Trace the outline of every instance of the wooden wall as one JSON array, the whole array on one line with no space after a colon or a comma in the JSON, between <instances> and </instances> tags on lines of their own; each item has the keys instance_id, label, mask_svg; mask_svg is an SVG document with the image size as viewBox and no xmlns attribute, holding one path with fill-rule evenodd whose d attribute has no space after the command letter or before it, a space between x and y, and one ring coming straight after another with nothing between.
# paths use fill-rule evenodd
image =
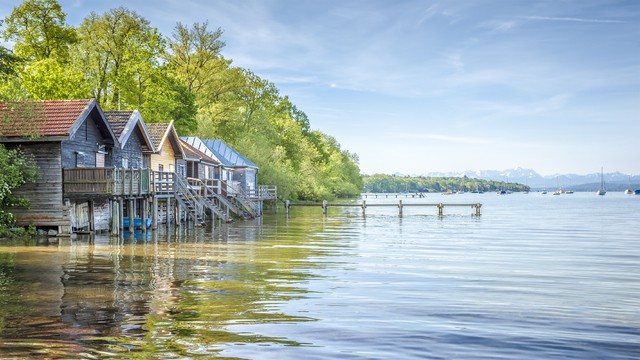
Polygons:
<instances>
[{"instance_id":1,"label":"wooden wall","mask_svg":"<svg viewBox=\"0 0 640 360\"><path fill-rule=\"evenodd\" d=\"M28 208L22 207L17 207L9 210L16 216L18 226L27 226L31 224L38 226L69 226L70 222L69 208L63 204L61 157L61 142L33 142L20 144L8 143L4 145L9 148L21 147L25 153L32 154L40 170L40 180L34 184L25 184L13 193L17 196L29 199L31 204Z\"/></svg>"},{"instance_id":2,"label":"wooden wall","mask_svg":"<svg viewBox=\"0 0 640 360\"><path fill-rule=\"evenodd\" d=\"M246 191L250 189L255 191L257 188L257 171L252 168L235 168L232 177L234 181L238 181L243 190Z\"/></svg>"},{"instance_id":3,"label":"wooden wall","mask_svg":"<svg viewBox=\"0 0 640 360\"><path fill-rule=\"evenodd\" d=\"M62 167L66 168L85 167L96 167L96 154L98 150L97 144L102 142L103 138L97 127L95 122L90 115L76 132L73 138L62 142ZM105 155L105 166L108 167L112 165L111 154Z\"/></svg>"},{"instance_id":4,"label":"wooden wall","mask_svg":"<svg viewBox=\"0 0 640 360\"><path fill-rule=\"evenodd\" d=\"M122 159L124 158L128 159L128 168L132 168L137 169L145 167L143 160L144 156L142 152L141 143L141 133L138 127L136 127L131 135L128 139L123 149L119 147L115 148L113 152L113 166L117 168L123 167L123 163Z\"/></svg>"},{"instance_id":5,"label":"wooden wall","mask_svg":"<svg viewBox=\"0 0 640 360\"><path fill-rule=\"evenodd\" d=\"M175 165L176 161L175 157L175 153L172 147L168 141L162 147L162 151L158 154L152 154L150 159L151 169L155 171L160 171L159 165L163 165L163 171L167 172L171 172L175 171Z\"/></svg>"}]
</instances>

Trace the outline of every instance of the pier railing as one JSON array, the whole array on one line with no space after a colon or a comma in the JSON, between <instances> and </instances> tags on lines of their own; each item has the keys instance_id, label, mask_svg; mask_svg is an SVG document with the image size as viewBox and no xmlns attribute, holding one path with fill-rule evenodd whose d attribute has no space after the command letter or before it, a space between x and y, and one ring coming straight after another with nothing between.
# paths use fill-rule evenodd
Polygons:
<instances>
[{"instance_id":1,"label":"pier railing","mask_svg":"<svg viewBox=\"0 0 640 360\"><path fill-rule=\"evenodd\" d=\"M107 167L101 167L97 168L67 168L63 169L63 189L65 197L135 196L148 194L150 190L149 182L150 178L150 173L149 169L123 169Z\"/></svg>"}]
</instances>

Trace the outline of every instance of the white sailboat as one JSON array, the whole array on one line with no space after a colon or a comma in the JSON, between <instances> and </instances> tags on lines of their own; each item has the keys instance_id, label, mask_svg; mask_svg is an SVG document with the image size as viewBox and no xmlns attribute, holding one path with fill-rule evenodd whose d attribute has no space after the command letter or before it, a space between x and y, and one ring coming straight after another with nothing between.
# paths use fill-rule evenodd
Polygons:
<instances>
[{"instance_id":1,"label":"white sailboat","mask_svg":"<svg viewBox=\"0 0 640 360\"><path fill-rule=\"evenodd\" d=\"M629 188L624 191L624 193L628 195L633 194L635 193L633 192L635 191L631 190L631 176L629 176Z\"/></svg>"},{"instance_id":2,"label":"white sailboat","mask_svg":"<svg viewBox=\"0 0 640 360\"><path fill-rule=\"evenodd\" d=\"M605 195L606 193L606 191L604 185L603 168L601 168L601 183L600 187L597 191L596 194L599 195Z\"/></svg>"}]
</instances>

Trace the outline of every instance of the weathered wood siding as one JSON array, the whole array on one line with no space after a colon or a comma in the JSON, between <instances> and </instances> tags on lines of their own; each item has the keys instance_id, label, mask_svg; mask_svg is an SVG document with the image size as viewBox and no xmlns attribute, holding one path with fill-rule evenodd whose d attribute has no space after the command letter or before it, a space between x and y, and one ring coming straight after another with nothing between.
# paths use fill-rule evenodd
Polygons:
<instances>
[{"instance_id":1,"label":"weathered wood siding","mask_svg":"<svg viewBox=\"0 0 640 360\"><path fill-rule=\"evenodd\" d=\"M94 217L94 230L100 232L107 232L110 228L111 210L110 201L107 199L101 199L94 201L93 205Z\"/></svg>"},{"instance_id":2,"label":"weathered wood siding","mask_svg":"<svg viewBox=\"0 0 640 360\"><path fill-rule=\"evenodd\" d=\"M15 148L19 146L25 153L33 156L40 170L40 178L37 183L24 185L14 191L16 196L28 199L31 203L29 207L16 207L9 210L15 215L19 226L27 226L31 224L38 226L70 226L70 219L69 208L63 204L63 196L61 160L61 142L33 142L20 144L8 143L4 145L8 148Z\"/></svg>"},{"instance_id":3,"label":"weathered wood siding","mask_svg":"<svg viewBox=\"0 0 640 360\"><path fill-rule=\"evenodd\" d=\"M252 168L236 168L233 172L232 179L239 182L242 190L246 192L250 190L256 190L257 186L257 171Z\"/></svg>"},{"instance_id":4,"label":"weathered wood siding","mask_svg":"<svg viewBox=\"0 0 640 360\"><path fill-rule=\"evenodd\" d=\"M113 150L113 166L117 168L125 167L124 165L123 159L127 159L127 168L139 169L144 167L144 156L142 152L142 146L141 144L142 134L138 127L136 127L123 148L118 147Z\"/></svg>"},{"instance_id":5,"label":"weathered wood siding","mask_svg":"<svg viewBox=\"0 0 640 360\"><path fill-rule=\"evenodd\" d=\"M152 154L150 160L152 170L157 171L174 172L176 164L175 153L170 143L166 142L162 148L161 152L158 154ZM160 169L160 165L162 165L163 169Z\"/></svg>"},{"instance_id":6,"label":"weathered wood siding","mask_svg":"<svg viewBox=\"0 0 640 360\"><path fill-rule=\"evenodd\" d=\"M90 115L85 122L79 128L71 139L62 142L62 168L89 167L96 167L96 154L98 151L98 144L102 143L103 138L97 127L95 122ZM112 166L111 153L105 155L105 166Z\"/></svg>"}]
</instances>

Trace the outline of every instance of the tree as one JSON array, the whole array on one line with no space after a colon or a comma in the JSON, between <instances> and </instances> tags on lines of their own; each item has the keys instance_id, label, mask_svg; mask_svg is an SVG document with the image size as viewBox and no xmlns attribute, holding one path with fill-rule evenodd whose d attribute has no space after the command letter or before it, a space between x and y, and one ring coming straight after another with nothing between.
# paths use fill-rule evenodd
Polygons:
<instances>
[{"instance_id":1,"label":"tree","mask_svg":"<svg viewBox=\"0 0 640 360\"><path fill-rule=\"evenodd\" d=\"M9 207L16 206L24 206L28 205L27 200L18 198L12 195L13 190L26 183L34 181L38 178L37 166L32 158L26 156L18 149L9 150L4 147L4 145L0 144L0 236L4 235L7 231L15 222L15 217L10 213L5 210Z\"/></svg>"},{"instance_id":2,"label":"tree","mask_svg":"<svg viewBox=\"0 0 640 360\"><path fill-rule=\"evenodd\" d=\"M143 95L152 78L164 51L164 42L157 29L150 26L149 21L133 11L121 7L116 9L112 9L100 16L93 12L85 19L78 30L79 45L75 54L77 63L81 65L84 73L91 85L93 95L101 104L104 108L133 107L138 107L142 105Z\"/></svg>"},{"instance_id":3,"label":"tree","mask_svg":"<svg viewBox=\"0 0 640 360\"><path fill-rule=\"evenodd\" d=\"M53 57L63 60L67 58L69 46L77 41L75 30L71 27L65 24L66 15L62 10L57 0L28 0L15 8L6 19L6 28L4 32L5 40L15 40L14 53L25 60L41 60Z\"/></svg>"},{"instance_id":4,"label":"tree","mask_svg":"<svg viewBox=\"0 0 640 360\"><path fill-rule=\"evenodd\" d=\"M230 63L221 58L220 51L226 44L220 38L223 32L220 27L213 31L207 30L208 22L200 23L194 23L191 30L178 21L172 33L172 37L168 41L168 47L167 60L175 76L186 85L188 90L197 94L210 85L215 79L217 74L227 68Z\"/></svg>"}]
</instances>

